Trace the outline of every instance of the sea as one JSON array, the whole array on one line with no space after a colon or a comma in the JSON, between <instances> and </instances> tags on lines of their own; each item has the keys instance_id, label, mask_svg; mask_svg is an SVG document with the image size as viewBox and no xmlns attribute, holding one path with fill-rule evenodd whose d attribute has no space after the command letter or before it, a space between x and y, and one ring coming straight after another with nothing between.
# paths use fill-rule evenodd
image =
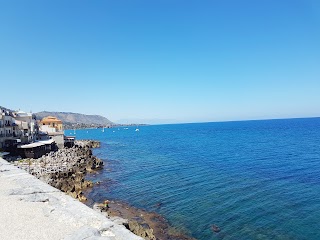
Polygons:
<instances>
[{"instance_id":1,"label":"sea","mask_svg":"<svg viewBox=\"0 0 320 240\"><path fill-rule=\"evenodd\" d=\"M133 206L158 213L165 217L174 228L200 240L221 239L309 239L320 240L320 118L222 122L162 125L137 126L97 129L65 130L66 135L75 135L77 139L92 139L101 141L101 147L94 150L94 154L105 162L104 169L90 177L92 181L101 181L101 185L95 185L88 197L98 202L107 199L121 200L129 203ZM214 233L211 228L214 223L222 231Z\"/></svg>"}]
</instances>

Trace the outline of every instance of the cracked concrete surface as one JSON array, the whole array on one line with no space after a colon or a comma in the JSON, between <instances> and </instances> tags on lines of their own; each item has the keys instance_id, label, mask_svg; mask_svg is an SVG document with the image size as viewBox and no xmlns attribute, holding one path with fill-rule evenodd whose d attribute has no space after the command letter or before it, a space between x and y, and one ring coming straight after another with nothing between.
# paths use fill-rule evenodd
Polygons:
<instances>
[{"instance_id":1,"label":"cracked concrete surface","mask_svg":"<svg viewBox=\"0 0 320 240\"><path fill-rule=\"evenodd\" d=\"M85 239L87 240L102 239L117 240L142 240L116 221L112 221L101 214L83 204L77 200L50 186L24 171L19 169L0 158L0 239L5 240L19 240L34 240L41 239L54 240L58 239L77 240Z\"/></svg>"}]
</instances>

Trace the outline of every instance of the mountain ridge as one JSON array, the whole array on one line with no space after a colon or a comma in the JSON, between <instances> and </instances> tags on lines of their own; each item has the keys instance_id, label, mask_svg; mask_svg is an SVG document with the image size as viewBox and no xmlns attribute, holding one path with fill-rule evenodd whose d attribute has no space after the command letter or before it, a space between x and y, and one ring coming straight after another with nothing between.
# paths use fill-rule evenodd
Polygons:
<instances>
[{"instance_id":1,"label":"mountain ridge","mask_svg":"<svg viewBox=\"0 0 320 240\"><path fill-rule=\"evenodd\" d=\"M66 112L43 111L42 111L40 112L35 113L36 118L39 120L43 119L44 117L51 116L56 117L62 121L64 125L69 125L73 126L78 125L86 125L82 127L91 126L108 126L116 124L114 123L105 117L104 117L100 115L90 115L78 113Z\"/></svg>"}]
</instances>

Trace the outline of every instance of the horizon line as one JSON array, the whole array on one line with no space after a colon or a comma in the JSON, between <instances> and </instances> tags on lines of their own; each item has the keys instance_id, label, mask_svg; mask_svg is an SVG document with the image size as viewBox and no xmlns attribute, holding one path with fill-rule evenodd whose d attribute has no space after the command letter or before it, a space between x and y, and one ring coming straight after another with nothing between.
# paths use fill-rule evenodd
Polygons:
<instances>
[{"instance_id":1,"label":"horizon line","mask_svg":"<svg viewBox=\"0 0 320 240\"><path fill-rule=\"evenodd\" d=\"M305 119L320 118L320 116L311 116L309 117L293 117L277 118L255 119L251 119L227 120L210 121L196 122L186 122L168 123L162 123L156 124L158 123L152 124L145 123L148 125L167 125L184 124L190 124L207 123L218 123L233 122L237 122L254 121L266 121L283 120L300 119ZM131 124L135 124L137 123L133 123ZM142 124L141 122L140 124Z\"/></svg>"}]
</instances>

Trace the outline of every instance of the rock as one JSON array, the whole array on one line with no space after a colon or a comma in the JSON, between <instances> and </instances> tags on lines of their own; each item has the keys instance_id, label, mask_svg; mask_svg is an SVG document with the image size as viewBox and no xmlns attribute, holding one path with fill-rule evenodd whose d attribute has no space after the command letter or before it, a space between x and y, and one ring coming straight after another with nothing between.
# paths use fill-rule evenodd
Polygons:
<instances>
[{"instance_id":1,"label":"rock","mask_svg":"<svg viewBox=\"0 0 320 240\"><path fill-rule=\"evenodd\" d=\"M212 231L217 233L221 231L221 230L217 225L213 224L211 227Z\"/></svg>"},{"instance_id":2,"label":"rock","mask_svg":"<svg viewBox=\"0 0 320 240\"><path fill-rule=\"evenodd\" d=\"M74 198L77 198L77 194L74 192L67 192L67 194Z\"/></svg>"},{"instance_id":3,"label":"rock","mask_svg":"<svg viewBox=\"0 0 320 240\"><path fill-rule=\"evenodd\" d=\"M89 140L84 141L76 141L75 147L69 148L62 148L57 151L48 153L48 154L38 159L26 159L22 161L16 161L15 164L40 179L54 187L69 194L74 197L80 197L82 201L86 198L76 193L84 189L93 186L93 183L89 181L85 181L85 177L86 173L95 170L103 168L103 161L92 155L92 151L91 148L96 147L100 147L100 142Z\"/></svg>"},{"instance_id":4,"label":"rock","mask_svg":"<svg viewBox=\"0 0 320 240\"><path fill-rule=\"evenodd\" d=\"M162 204L163 203L159 202L154 205L159 208L160 206L161 208Z\"/></svg>"},{"instance_id":5,"label":"rock","mask_svg":"<svg viewBox=\"0 0 320 240\"><path fill-rule=\"evenodd\" d=\"M119 224L124 225L128 225L128 219L125 219L120 217L114 216L116 217L110 217L110 221L111 220L115 223L121 225Z\"/></svg>"},{"instance_id":6,"label":"rock","mask_svg":"<svg viewBox=\"0 0 320 240\"><path fill-rule=\"evenodd\" d=\"M127 225L127 228L132 232L139 236L143 237L145 239L155 240L156 239L154 235L153 236L153 231L147 223L139 223L139 222L134 220L130 220Z\"/></svg>"},{"instance_id":7,"label":"rock","mask_svg":"<svg viewBox=\"0 0 320 240\"><path fill-rule=\"evenodd\" d=\"M87 201L87 198L82 194L79 195L78 193L77 198L78 200L82 202Z\"/></svg>"},{"instance_id":8,"label":"rock","mask_svg":"<svg viewBox=\"0 0 320 240\"><path fill-rule=\"evenodd\" d=\"M75 145L76 145L80 147L98 148L100 147L100 143L99 141L89 140L77 140L76 142L75 140Z\"/></svg>"}]
</instances>

